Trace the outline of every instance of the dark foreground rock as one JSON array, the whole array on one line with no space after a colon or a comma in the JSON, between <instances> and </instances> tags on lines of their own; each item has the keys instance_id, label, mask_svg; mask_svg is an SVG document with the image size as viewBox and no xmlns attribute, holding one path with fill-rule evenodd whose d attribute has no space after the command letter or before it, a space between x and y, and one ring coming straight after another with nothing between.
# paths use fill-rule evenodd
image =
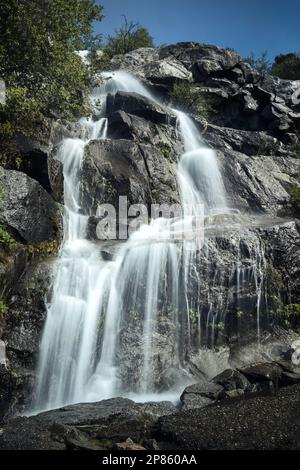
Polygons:
<instances>
[{"instance_id":1,"label":"dark foreground rock","mask_svg":"<svg viewBox=\"0 0 300 470\"><path fill-rule=\"evenodd\" d=\"M187 387L186 388L180 398L183 406L182 407L183 410L187 410L196 408L200 408L204 407L213 403L218 399L220 395L224 388L218 384L214 383L200 383L198 384L194 384Z\"/></svg>"},{"instance_id":2,"label":"dark foreground rock","mask_svg":"<svg viewBox=\"0 0 300 470\"><path fill-rule=\"evenodd\" d=\"M47 412L29 418L19 417L9 422L2 430L0 437L0 449L50 449L65 450L70 449L93 450L100 450L118 448L117 444L124 443L129 440L137 444L144 443L149 446L147 439L151 441L153 427L159 417L177 412L176 408L169 402L139 404L124 398L117 398L95 403L87 403L68 406L60 409Z\"/></svg>"},{"instance_id":3,"label":"dark foreground rock","mask_svg":"<svg viewBox=\"0 0 300 470\"><path fill-rule=\"evenodd\" d=\"M13 233L18 240L27 243L36 244L46 240L52 240L56 238L60 219L57 207L51 197L35 180L20 172L12 170L5 170L0 166L0 181L2 192L0 214L0 223L7 229Z\"/></svg>"},{"instance_id":4,"label":"dark foreground rock","mask_svg":"<svg viewBox=\"0 0 300 470\"><path fill-rule=\"evenodd\" d=\"M180 449L184 450L289 449L300 450L300 385L295 385L280 390L278 394L260 394L221 401L205 408L179 411L169 403L163 402L156 404L139 404L127 399L121 398L107 400L97 403L88 403L69 406L37 415L29 418L19 417L11 420L0 431L0 449L12 449L16 450L29 449L86 450L139 450Z\"/></svg>"},{"instance_id":5,"label":"dark foreground rock","mask_svg":"<svg viewBox=\"0 0 300 470\"><path fill-rule=\"evenodd\" d=\"M163 417L159 419L155 435L158 442L168 443L170 449L196 450L261 450L282 449L287 450L300 449L300 386L296 385L282 390L277 395L259 396L248 398L231 399L199 410L184 411L176 415Z\"/></svg>"}]
</instances>

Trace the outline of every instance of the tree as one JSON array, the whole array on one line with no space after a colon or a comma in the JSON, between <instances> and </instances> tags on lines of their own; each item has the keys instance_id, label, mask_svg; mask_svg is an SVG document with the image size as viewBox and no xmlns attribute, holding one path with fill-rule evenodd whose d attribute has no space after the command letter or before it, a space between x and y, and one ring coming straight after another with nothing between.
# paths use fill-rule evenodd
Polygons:
<instances>
[{"instance_id":1,"label":"tree","mask_svg":"<svg viewBox=\"0 0 300 470\"><path fill-rule=\"evenodd\" d=\"M135 23L131 21L128 21L125 15L122 15L124 19L123 25L115 30L115 36L109 36L107 42L106 46L110 56L111 57L118 54L125 54L135 49L142 47L153 47L153 39L150 35L147 29L139 25L139 23Z\"/></svg>"},{"instance_id":2,"label":"tree","mask_svg":"<svg viewBox=\"0 0 300 470\"><path fill-rule=\"evenodd\" d=\"M254 68L261 74L264 75L268 73L270 69L271 63L268 59L268 53L269 52L265 51L260 54L260 56L256 57L254 52L251 52L249 56L244 58L244 61L248 63Z\"/></svg>"},{"instance_id":3,"label":"tree","mask_svg":"<svg viewBox=\"0 0 300 470\"><path fill-rule=\"evenodd\" d=\"M29 135L34 129L35 123L45 116L58 115L68 117L81 112L84 98L83 90L87 88L89 83L89 73L82 63L75 51L83 46L86 41L91 41L93 37L93 21L102 19L102 7L96 4L95 0L8 0L0 3L0 76L6 84L6 103L0 106L0 114L1 126L0 137L2 141L12 137L19 132Z\"/></svg>"},{"instance_id":4,"label":"tree","mask_svg":"<svg viewBox=\"0 0 300 470\"><path fill-rule=\"evenodd\" d=\"M296 80L300 80L300 53L290 53L286 54L282 54L275 57L275 61L271 68L270 73L283 79Z\"/></svg>"}]
</instances>

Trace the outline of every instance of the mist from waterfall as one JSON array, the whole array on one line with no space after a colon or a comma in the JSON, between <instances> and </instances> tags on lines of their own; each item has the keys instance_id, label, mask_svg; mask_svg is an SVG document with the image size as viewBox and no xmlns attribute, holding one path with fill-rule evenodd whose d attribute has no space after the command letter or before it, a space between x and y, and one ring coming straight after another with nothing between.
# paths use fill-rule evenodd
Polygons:
<instances>
[{"instance_id":1,"label":"mist from waterfall","mask_svg":"<svg viewBox=\"0 0 300 470\"><path fill-rule=\"evenodd\" d=\"M104 73L104 83L93 90L91 98L96 108L100 109L97 121L82 118L79 122L82 138L64 138L59 148L56 158L63 163L64 183L64 235L58 261L40 349L37 383L33 408L37 410L52 409L69 403L95 401L114 396L136 394L145 397L155 394L159 387L154 376L154 372L158 359L154 352L160 340L159 331L163 327L171 330L167 332L176 346L172 352L172 366L186 382L188 375L184 368L185 349L192 340L191 326L190 277L195 271L197 251L192 242L182 241L177 244L163 236L170 228L170 221L163 219L155 219L132 234L128 241L122 245L113 261L104 261L101 257L99 245L87 240L88 211L81 204L81 169L85 147L92 139L106 139L107 121L104 115L107 94L119 91L136 92L150 99L155 100L139 80L126 72ZM223 214L228 211L224 187L215 152L204 145L198 130L192 120L182 112L171 110L177 117L185 151L178 162L178 182L184 217L198 217L199 206L204 206L204 215ZM139 355L136 359L137 377L131 378L121 373L122 349L120 332L129 317L143 319L136 340L139 344ZM176 328L163 324L163 319L171 315Z\"/></svg>"}]
</instances>

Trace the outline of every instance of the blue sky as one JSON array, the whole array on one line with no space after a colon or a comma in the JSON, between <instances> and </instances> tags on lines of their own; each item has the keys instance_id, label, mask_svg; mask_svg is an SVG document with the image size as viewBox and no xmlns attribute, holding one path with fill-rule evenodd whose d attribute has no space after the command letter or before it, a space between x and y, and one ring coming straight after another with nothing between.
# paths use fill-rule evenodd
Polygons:
<instances>
[{"instance_id":1,"label":"blue sky","mask_svg":"<svg viewBox=\"0 0 300 470\"><path fill-rule=\"evenodd\" d=\"M267 50L271 59L277 54L293 51L300 51L300 0L97 0L104 8L105 19L97 25L96 31L105 35L113 34L115 28L119 26L122 21L121 15L125 14L129 20L137 21L148 29L157 45L164 43L169 44L181 41L195 41L213 44L223 47L232 47L244 56L253 51L258 54L263 51Z\"/></svg>"}]
</instances>

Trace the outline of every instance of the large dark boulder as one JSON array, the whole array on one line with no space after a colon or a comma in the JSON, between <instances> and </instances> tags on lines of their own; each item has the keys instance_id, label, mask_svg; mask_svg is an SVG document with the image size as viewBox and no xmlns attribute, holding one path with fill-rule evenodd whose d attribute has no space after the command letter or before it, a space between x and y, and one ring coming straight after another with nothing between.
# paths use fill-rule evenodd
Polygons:
<instances>
[{"instance_id":1,"label":"large dark boulder","mask_svg":"<svg viewBox=\"0 0 300 470\"><path fill-rule=\"evenodd\" d=\"M241 373L236 370L232 369L226 369L221 373L216 376L212 379L212 383L217 384L223 387L226 391L239 390L243 392L247 392L252 391L253 388L247 378Z\"/></svg>"},{"instance_id":2,"label":"large dark boulder","mask_svg":"<svg viewBox=\"0 0 300 470\"><path fill-rule=\"evenodd\" d=\"M116 111L122 110L127 113L142 117L150 121L161 124L169 124L176 125L176 116L172 114L153 100L137 93L132 93L120 91L113 95L110 94L107 96L106 111L108 115Z\"/></svg>"},{"instance_id":3,"label":"large dark boulder","mask_svg":"<svg viewBox=\"0 0 300 470\"><path fill-rule=\"evenodd\" d=\"M102 203L111 203L118 212L119 204L119 196L127 196L129 205L139 203L149 205L153 202L170 203L179 201L176 182L176 163L165 156L162 150L151 145L139 145L129 140L118 140L103 140L90 142L86 147L82 170L82 198L84 206L91 211L95 211L98 205Z\"/></svg>"},{"instance_id":4,"label":"large dark boulder","mask_svg":"<svg viewBox=\"0 0 300 470\"><path fill-rule=\"evenodd\" d=\"M119 68L127 70L145 81L146 86L151 90L153 88L152 84L154 84L154 90L159 90L160 88L156 86L161 84L161 89L162 91L164 86L168 87L177 81L183 80L185 81L191 79L192 75L182 63L182 62L171 56L160 58L160 49L144 48L140 48L123 55L116 55L111 61L112 68Z\"/></svg>"},{"instance_id":5,"label":"large dark boulder","mask_svg":"<svg viewBox=\"0 0 300 470\"><path fill-rule=\"evenodd\" d=\"M46 303L51 294L50 289L53 273L53 261L46 259L26 263L21 278L16 277L9 289L9 295L7 300L8 308L4 318L2 337L6 347L6 363L0 374L0 421L17 412L22 411L30 405L35 379L35 372L41 335L46 315Z\"/></svg>"},{"instance_id":6,"label":"large dark boulder","mask_svg":"<svg viewBox=\"0 0 300 470\"><path fill-rule=\"evenodd\" d=\"M215 383L211 383L208 382L204 383L199 383L190 385L186 387L180 398L182 405L182 410L187 410L197 408L201 408L214 403L220 396L223 391L222 385Z\"/></svg>"},{"instance_id":7,"label":"large dark boulder","mask_svg":"<svg viewBox=\"0 0 300 470\"><path fill-rule=\"evenodd\" d=\"M225 148L234 150L250 156L266 155L273 156L291 156L291 151L279 140L263 131L249 131L217 126L212 124L208 124L203 133L206 142L213 148L221 151ZM197 125L201 126L201 122Z\"/></svg>"},{"instance_id":8,"label":"large dark boulder","mask_svg":"<svg viewBox=\"0 0 300 470\"><path fill-rule=\"evenodd\" d=\"M218 65L227 69L232 68L238 63L240 62L240 56L234 51L227 49L223 49L213 45L197 43L195 42L182 42L172 45L163 47L159 49L159 58L163 59L170 56L175 58L182 63L186 68L191 69L196 62L200 63L206 61L214 62Z\"/></svg>"},{"instance_id":9,"label":"large dark boulder","mask_svg":"<svg viewBox=\"0 0 300 470\"><path fill-rule=\"evenodd\" d=\"M0 215L0 223L6 227L9 231L15 235L18 240L30 244L37 244L41 242L56 239L60 220L58 208L49 194L35 180L20 172L12 170L5 170L0 167L1 200Z\"/></svg>"},{"instance_id":10,"label":"large dark boulder","mask_svg":"<svg viewBox=\"0 0 300 470\"><path fill-rule=\"evenodd\" d=\"M0 438L0 449L13 449L17 450L26 449L36 450L41 449L47 450L54 449L64 450L71 449L89 449L100 450L113 448L117 443L125 442L129 439L139 444L149 440L152 434L152 429L159 416L176 413L176 409L169 404L139 404L124 398L116 398L96 403L82 403L47 412L27 418L17 418L10 421L2 430Z\"/></svg>"},{"instance_id":11,"label":"large dark boulder","mask_svg":"<svg viewBox=\"0 0 300 470\"><path fill-rule=\"evenodd\" d=\"M277 387L282 374L282 369L278 364L274 363L260 363L262 364L257 364L240 370L241 374L242 374L248 379L250 383L255 384L259 387L264 388L271 382L273 386Z\"/></svg>"},{"instance_id":12,"label":"large dark boulder","mask_svg":"<svg viewBox=\"0 0 300 470\"><path fill-rule=\"evenodd\" d=\"M37 354L39 346L42 328L46 314L46 303L50 298L51 293L50 289L54 272L54 260L47 260L35 262L28 264L25 272L19 281L15 280L15 284L11 289L11 293L9 303L9 309L5 317L6 323L5 332L3 336L8 350L13 352L15 358L17 354L24 357L27 355Z\"/></svg>"}]
</instances>

